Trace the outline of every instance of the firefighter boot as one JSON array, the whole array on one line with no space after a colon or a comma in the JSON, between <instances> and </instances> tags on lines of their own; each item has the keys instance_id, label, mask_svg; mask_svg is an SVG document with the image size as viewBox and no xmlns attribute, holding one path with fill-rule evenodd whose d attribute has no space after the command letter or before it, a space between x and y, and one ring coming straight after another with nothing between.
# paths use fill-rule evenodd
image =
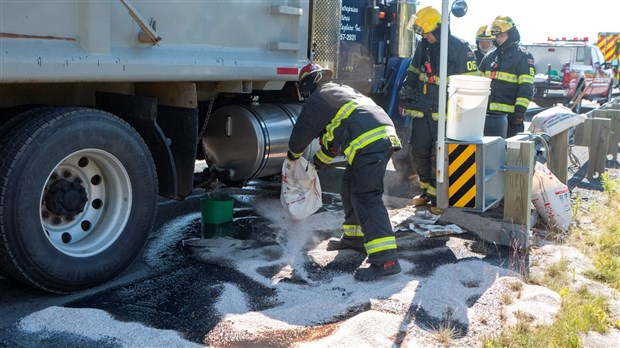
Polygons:
<instances>
[{"instance_id":1,"label":"firefighter boot","mask_svg":"<svg viewBox=\"0 0 620 348\"><path fill-rule=\"evenodd\" d=\"M430 202L430 201L426 195L427 194L422 194L418 196L417 196L412 199L411 204L412 205L416 207L425 205Z\"/></svg>"},{"instance_id":2,"label":"firefighter boot","mask_svg":"<svg viewBox=\"0 0 620 348\"><path fill-rule=\"evenodd\" d=\"M431 206L430 209L431 214L435 215L439 215L443 214L444 210L435 206Z\"/></svg>"},{"instance_id":3,"label":"firefighter boot","mask_svg":"<svg viewBox=\"0 0 620 348\"><path fill-rule=\"evenodd\" d=\"M431 205L430 210L429 208L431 214L435 215L439 215L443 214L444 210L438 207L437 208L437 204L436 199L431 199Z\"/></svg>"},{"instance_id":4,"label":"firefighter boot","mask_svg":"<svg viewBox=\"0 0 620 348\"><path fill-rule=\"evenodd\" d=\"M347 239L340 237L342 238L330 238L327 245L326 250L329 251L348 249L354 250L361 253L366 253L365 248L363 243L363 239L359 238L359 243L354 240Z\"/></svg>"},{"instance_id":5,"label":"firefighter boot","mask_svg":"<svg viewBox=\"0 0 620 348\"><path fill-rule=\"evenodd\" d=\"M382 264L371 264L370 267L364 268L358 268L354 273L354 279L362 281L373 281L385 276L396 274L401 272L401 267L398 260L392 260L386 262Z\"/></svg>"}]
</instances>

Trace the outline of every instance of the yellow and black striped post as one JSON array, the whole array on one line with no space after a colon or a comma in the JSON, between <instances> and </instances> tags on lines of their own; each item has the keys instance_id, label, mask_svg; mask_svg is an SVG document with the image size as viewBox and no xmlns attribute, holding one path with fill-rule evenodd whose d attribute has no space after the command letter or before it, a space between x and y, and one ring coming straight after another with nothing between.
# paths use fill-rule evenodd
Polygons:
<instances>
[{"instance_id":1,"label":"yellow and black striped post","mask_svg":"<svg viewBox=\"0 0 620 348\"><path fill-rule=\"evenodd\" d=\"M476 193L477 189L476 184L476 144L465 144L447 143L448 159L448 194L449 206L453 207L468 208L476 208Z\"/></svg>"}]
</instances>

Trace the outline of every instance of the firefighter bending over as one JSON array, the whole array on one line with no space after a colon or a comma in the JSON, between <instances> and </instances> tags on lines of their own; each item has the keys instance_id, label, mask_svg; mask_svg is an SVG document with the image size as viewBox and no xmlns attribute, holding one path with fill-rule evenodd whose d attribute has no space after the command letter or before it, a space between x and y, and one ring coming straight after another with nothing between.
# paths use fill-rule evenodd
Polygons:
<instances>
[{"instance_id":1,"label":"firefighter bending over","mask_svg":"<svg viewBox=\"0 0 620 348\"><path fill-rule=\"evenodd\" d=\"M499 16L487 27L487 34L495 37L493 44L498 48L485 56L480 65L480 71L487 77L491 78L491 92L489 98L488 113L503 113L508 115L508 124L507 137L511 137L524 130L524 119L526 111L533 95L533 85L535 73L534 58L519 47L520 35L512 19L507 16Z\"/></svg>"},{"instance_id":2,"label":"firefighter bending over","mask_svg":"<svg viewBox=\"0 0 620 348\"><path fill-rule=\"evenodd\" d=\"M348 161L343 175L341 193L345 217L343 225L344 232L340 238L331 238L328 243L327 250L352 249L368 253L367 261L371 267L357 269L353 275L356 280L369 281L400 272L396 240L382 196L384 191L383 182L387 164L394 150L402 149L392 121L382 108L378 106L370 99L351 87L330 81L333 74L331 70L322 68L317 64L309 64L301 69L299 77L299 89L302 94L308 96L290 135L288 157L292 160L297 160L314 138L319 138L321 147L312 160L317 169L325 167L338 155L344 154Z\"/></svg>"},{"instance_id":3,"label":"firefighter bending over","mask_svg":"<svg viewBox=\"0 0 620 348\"><path fill-rule=\"evenodd\" d=\"M424 193L412 199L411 205L421 206L431 202L431 214L441 214L443 210L436 206L436 144L438 132L439 75L441 14L435 9L429 6L419 10L417 14L412 16L412 25L415 32L423 37L417 46L400 93L401 106L405 115L413 117L411 141L414 166L417 170L420 187ZM450 34L448 34L448 51L447 76L459 74L479 75L474 55L468 43Z\"/></svg>"}]
</instances>

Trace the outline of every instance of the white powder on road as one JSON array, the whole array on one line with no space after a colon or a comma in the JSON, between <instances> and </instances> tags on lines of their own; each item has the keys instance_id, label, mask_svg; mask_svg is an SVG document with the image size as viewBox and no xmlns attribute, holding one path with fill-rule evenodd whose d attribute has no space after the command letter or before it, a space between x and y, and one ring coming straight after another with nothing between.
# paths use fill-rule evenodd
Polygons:
<instances>
[{"instance_id":1,"label":"white powder on road","mask_svg":"<svg viewBox=\"0 0 620 348\"><path fill-rule=\"evenodd\" d=\"M53 331L73 333L85 336L94 340L99 340L113 338L125 347L165 347L169 348L178 347L199 347L201 346L182 339L176 331L150 328L138 323L132 323L117 321L104 311L96 309L50 307L25 317L20 321L20 329L26 332L40 332Z\"/></svg>"},{"instance_id":2,"label":"white powder on road","mask_svg":"<svg viewBox=\"0 0 620 348\"><path fill-rule=\"evenodd\" d=\"M433 318L447 317L468 327L468 336L452 345L465 347L479 342L479 335L497 333L501 322L488 319L499 317L501 297L510 294L510 288L502 280L509 279L520 281L517 274L472 257L440 266L429 276L412 276L415 265L405 260L401 261L402 273L374 282L359 282L354 280L352 274L332 272L330 278L312 282L303 267L312 253L321 253L327 258L338 258L338 252L327 252L314 231L338 231L342 218L342 211L329 211L316 214L305 220L294 222L287 217L277 201L269 200L256 205L262 209L259 213L269 217L274 230L281 234L276 238L281 243L254 248L251 241L241 241L224 238L187 240L185 244L198 256L208 262L232 267L258 283L276 290L273 307L258 312L249 310L248 298L236 284L215 284L224 288L215 306L222 316L213 330L204 333L206 341L232 345L236 342L250 342L258 337L267 337L276 329L278 333L271 338L282 340L285 332L300 332L316 328L317 334L310 340L290 344L305 347L393 347L397 335L403 341L402 346L421 347L433 345L433 335L427 327L421 327L410 313L411 308L417 308ZM25 317L21 322L21 329L28 332L58 331L77 334L96 339L115 338L125 347L159 346L172 347L191 347L196 345L181 338L176 332L150 328L138 323L119 322L101 310L50 307ZM532 308L545 305L543 324L559 309L556 294L547 289L536 288L533 296L528 296L529 286L524 285L521 298L515 298L515 308ZM153 251L162 248L166 238L161 238L146 257L155 262ZM333 332L325 337L321 335L325 324L330 324ZM195 219L197 214L180 217L181 222ZM274 276L265 275L264 268L276 269ZM164 233L174 235L171 225L166 225ZM282 280L296 278L303 281L291 282ZM486 318L487 324L481 324L481 318Z\"/></svg>"}]
</instances>

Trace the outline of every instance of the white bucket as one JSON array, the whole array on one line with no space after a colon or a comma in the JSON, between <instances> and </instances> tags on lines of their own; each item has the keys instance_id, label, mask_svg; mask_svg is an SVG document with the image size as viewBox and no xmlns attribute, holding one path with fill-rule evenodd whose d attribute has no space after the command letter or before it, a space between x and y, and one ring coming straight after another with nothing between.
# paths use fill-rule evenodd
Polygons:
<instances>
[{"instance_id":1,"label":"white bucket","mask_svg":"<svg viewBox=\"0 0 620 348\"><path fill-rule=\"evenodd\" d=\"M449 77L448 93L449 91L446 130L446 137L459 141L481 141L483 136L491 79L479 76L459 75L453 75Z\"/></svg>"}]
</instances>

